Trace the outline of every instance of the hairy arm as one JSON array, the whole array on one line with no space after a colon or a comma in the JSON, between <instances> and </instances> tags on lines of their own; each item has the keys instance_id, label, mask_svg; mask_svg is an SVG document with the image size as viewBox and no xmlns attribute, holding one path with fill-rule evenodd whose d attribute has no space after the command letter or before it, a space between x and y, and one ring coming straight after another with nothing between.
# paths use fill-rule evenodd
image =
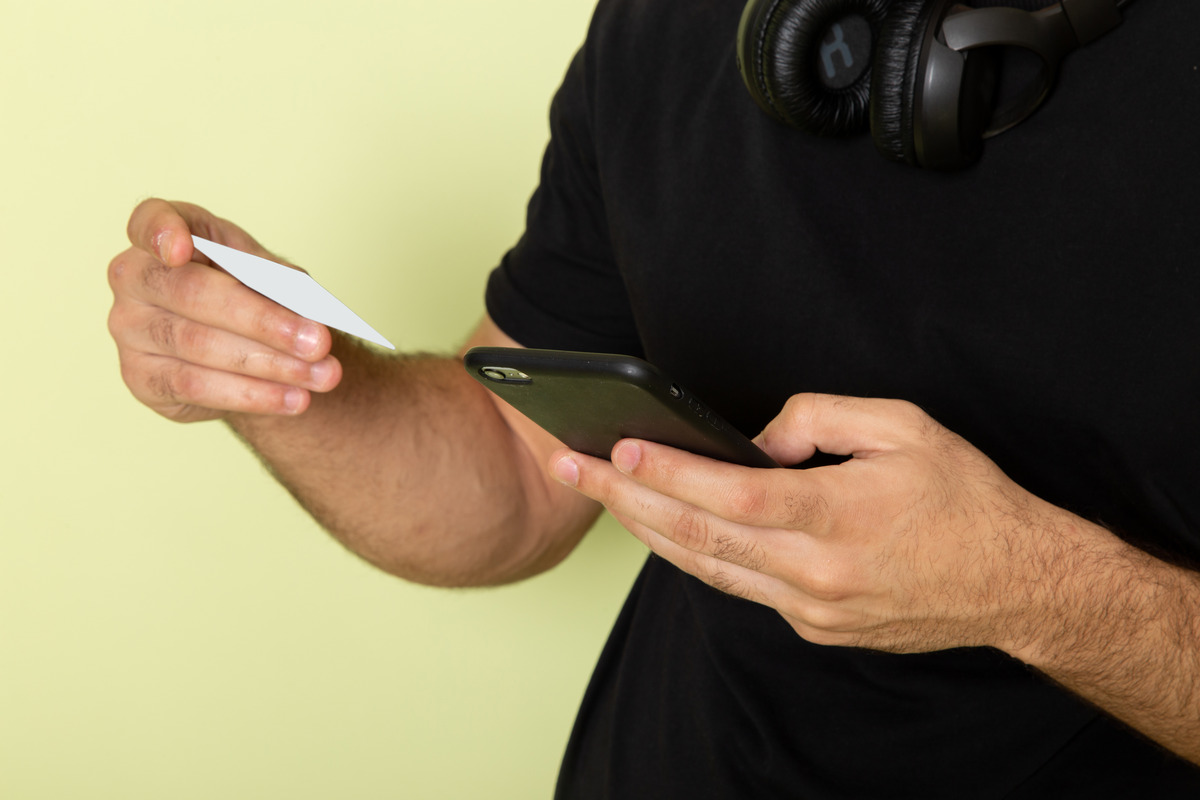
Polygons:
<instances>
[{"instance_id":1,"label":"hairy arm","mask_svg":"<svg viewBox=\"0 0 1200 800\"><path fill-rule=\"evenodd\" d=\"M245 287L192 250L191 233L270 258L270 254L240 228L195 206L149 199L133 211L128 228L132 247L112 259L108 274L114 297L108 325L120 355L122 377L136 398L163 416L179 422L225 419L309 511L346 546L387 571L412 580L441 585L495 584L520 579L554 565L571 550L594 520L599 506L553 483L541 466L558 442L471 380L455 356L389 356L302 318ZM519 346L485 318L467 344Z\"/></svg>"},{"instance_id":2,"label":"hairy arm","mask_svg":"<svg viewBox=\"0 0 1200 800\"><path fill-rule=\"evenodd\" d=\"M1041 576L1032 595L1035 601L1017 638L1008 640L1005 649L1077 694L1190 761L1200 764L1200 574L1159 560L1123 542L1109 532L1062 511L1044 522L1049 546L1041 557Z\"/></svg>"},{"instance_id":3,"label":"hairy arm","mask_svg":"<svg viewBox=\"0 0 1200 800\"><path fill-rule=\"evenodd\" d=\"M595 519L599 508L548 480L543 464L557 442L468 377L458 357L424 355L390 356L335 335L333 352L345 369L339 389L313 397L310 407L299 418L238 414L227 417L231 427L256 450L275 475L316 519L347 547L388 572L424 583L447 585L494 584L520 579L550 568L568 554ZM486 318L466 345L519 346Z\"/></svg>"}]
</instances>

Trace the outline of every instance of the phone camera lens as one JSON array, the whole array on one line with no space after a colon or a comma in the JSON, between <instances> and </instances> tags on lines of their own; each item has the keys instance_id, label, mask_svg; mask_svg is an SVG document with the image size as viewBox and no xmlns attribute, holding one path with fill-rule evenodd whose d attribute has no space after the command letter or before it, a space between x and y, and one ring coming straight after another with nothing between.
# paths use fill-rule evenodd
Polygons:
<instances>
[{"instance_id":1,"label":"phone camera lens","mask_svg":"<svg viewBox=\"0 0 1200 800\"><path fill-rule=\"evenodd\" d=\"M527 384L532 383L532 378L527 374L515 368L491 366L486 366L479 369L479 373L488 380L495 382L503 382L510 385L517 384Z\"/></svg>"}]
</instances>

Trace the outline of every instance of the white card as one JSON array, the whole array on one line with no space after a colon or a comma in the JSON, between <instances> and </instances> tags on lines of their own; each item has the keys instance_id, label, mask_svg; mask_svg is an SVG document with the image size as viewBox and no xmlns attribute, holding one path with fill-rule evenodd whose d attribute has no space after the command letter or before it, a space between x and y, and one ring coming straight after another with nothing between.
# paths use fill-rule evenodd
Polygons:
<instances>
[{"instance_id":1,"label":"white card","mask_svg":"<svg viewBox=\"0 0 1200 800\"><path fill-rule=\"evenodd\" d=\"M195 248L245 285L288 309L309 319L394 350L394 346L305 272L192 235Z\"/></svg>"}]
</instances>

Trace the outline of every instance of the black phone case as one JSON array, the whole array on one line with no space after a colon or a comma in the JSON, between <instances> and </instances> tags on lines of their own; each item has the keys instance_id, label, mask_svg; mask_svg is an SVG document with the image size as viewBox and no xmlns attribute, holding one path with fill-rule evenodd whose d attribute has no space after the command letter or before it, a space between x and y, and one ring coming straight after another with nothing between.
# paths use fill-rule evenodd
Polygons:
<instances>
[{"instance_id":1,"label":"black phone case","mask_svg":"<svg viewBox=\"0 0 1200 800\"><path fill-rule=\"evenodd\" d=\"M607 459L615 443L623 438L637 438L677 447L702 456L751 467L769 468L779 466L769 456L692 394L644 360L622 355L517 348L476 347L466 353L463 363L471 376L574 450ZM509 371L505 380L497 380L497 373Z\"/></svg>"}]
</instances>

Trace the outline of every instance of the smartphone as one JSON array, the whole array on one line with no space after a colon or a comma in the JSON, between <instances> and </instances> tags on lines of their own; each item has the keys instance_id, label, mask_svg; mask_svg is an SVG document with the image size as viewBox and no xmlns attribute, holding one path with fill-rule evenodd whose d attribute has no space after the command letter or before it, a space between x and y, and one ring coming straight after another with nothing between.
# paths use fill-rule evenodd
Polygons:
<instances>
[{"instance_id":1,"label":"smartphone","mask_svg":"<svg viewBox=\"0 0 1200 800\"><path fill-rule=\"evenodd\" d=\"M624 438L637 438L675 447L706 457L750 467L771 468L780 466L757 446L688 391L646 361L631 356L567 351L475 346L464 355L464 365L472 377L577 452L608 459L615 443Z\"/></svg>"}]
</instances>

